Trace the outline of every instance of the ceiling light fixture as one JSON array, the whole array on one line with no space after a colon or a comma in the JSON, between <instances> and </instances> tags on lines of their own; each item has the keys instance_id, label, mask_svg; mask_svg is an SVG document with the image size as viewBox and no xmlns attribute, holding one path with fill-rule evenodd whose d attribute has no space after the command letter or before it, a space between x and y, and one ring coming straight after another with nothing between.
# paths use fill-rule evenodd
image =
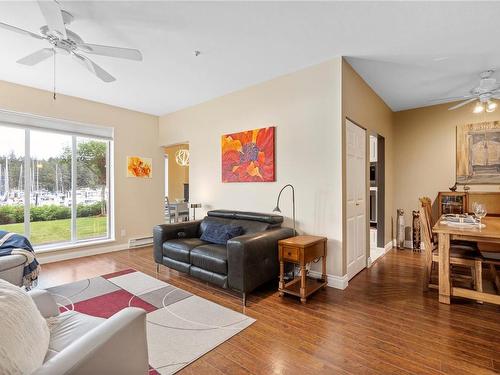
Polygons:
<instances>
[{"instance_id":1,"label":"ceiling light fixture","mask_svg":"<svg viewBox=\"0 0 500 375\"><path fill-rule=\"evenodd\" d=\"M483 103L479 102L477 102L473 110L473 113L478 114L483 112L485 108L484 107Z\"/></svg>"},{"instance_id":2,"label":"ceiling light fixture","mask_svg":"<svg viewBox=\"0 0 500 375\"><path fill-rule=\"evenodd\" d=\"M189 166L189 159L190 157L189 150L185 149L179 149L175 154L175 159L177 164L181 166Z\"/></svg>"},{"instance_id":3,"label":"ceiling light fixture","mask_svg":"<svg viewBox=\"0 0 500 375\"><path fill-rule=\"evenodd\" d=\"M497 107L498 106L496 102L489 100L486 107L486 112L488 112L490 113L495 111Z\"/></svg>"}]
</instances>

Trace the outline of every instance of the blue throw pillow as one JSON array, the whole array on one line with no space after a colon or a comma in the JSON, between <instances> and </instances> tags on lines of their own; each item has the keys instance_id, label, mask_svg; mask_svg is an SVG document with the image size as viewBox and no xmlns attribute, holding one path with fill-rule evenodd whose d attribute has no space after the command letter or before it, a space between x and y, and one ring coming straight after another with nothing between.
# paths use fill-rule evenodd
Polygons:
<instances>
[{"instance_id":1,"label":"blue throw pillow","mask_svg":"<svg viewBox=\"0 0 500 375\"><path fill-rule=\"evenodd\" d=\"M214 222L208 222L205 229L200 238L200 239L204 241L209 242L216 244L226 245L228 240L232 238L243 234L243 227L239 226Z\"/></svg>"}]
</instances>

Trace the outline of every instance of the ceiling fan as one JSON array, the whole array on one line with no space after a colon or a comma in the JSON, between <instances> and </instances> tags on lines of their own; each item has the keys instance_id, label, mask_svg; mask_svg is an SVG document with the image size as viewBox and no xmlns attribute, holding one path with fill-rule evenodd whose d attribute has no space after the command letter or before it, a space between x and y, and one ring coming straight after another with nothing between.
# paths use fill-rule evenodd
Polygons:
<instances>
[{"instance_id":1,"label":"ceiling fan","mask_svg":"<svg viewBox=\"0 0 500 375\"><path fill-rule=\"evenodd\" d=\"M100 79L105 82L111 82L117 80L112 75L83 54L93 54L139 61L143 59L140 51L135 49L123 48L85 43L79 35L66 28L73 20L73 16L69 12L62 10L58 2L54 0L48 1L37 0L38 4L47 24L40 27L40 34L36 34L20 28L0 22L0 27L14 32L32 37L41 40L45 40L51 45L50 48L44 48L16 61L24 65L33 66L50 57L55 56L56 53L71 55L75 60Z\"/></svg>"},{"instance_id":2,"label":"ceiling fan","mask_svg":"<svg viewBox=\"0 0 500 375\"><path fill-rule=\"evenodd\" d=\"M480 76L479 86L476 87L470 90L469 94L463 96L446 98L437 100L440 102L455 100L463 100L463 101L447 109L452 110L457 109L470 103L475 101L477 102L473 110L474 113L480 113L486 110L486 112L494 112L498 105L493 99L500 99L500 84L493 76L495 70L488 70L481 73Z\"/></svg>"}]
</instances>

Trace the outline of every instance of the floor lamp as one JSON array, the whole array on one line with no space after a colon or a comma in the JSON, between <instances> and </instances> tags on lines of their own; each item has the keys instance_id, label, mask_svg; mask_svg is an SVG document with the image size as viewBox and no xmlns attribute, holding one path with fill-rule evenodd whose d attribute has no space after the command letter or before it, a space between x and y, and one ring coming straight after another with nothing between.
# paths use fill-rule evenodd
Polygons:
<instances>
[{"instance_id":1,"label":"floor lamp","mask_svg":"<svg viewBox=\"0 0 500 375\"><path fill-rule=\"evenodd\" d=\"M290 184L286 184L280 191L277 198L277 202L276 206L273 211L274 212L282 213L279 207L280 197L282 192L288 187L290 187L292 191L292 198L293 218L293 228L295 237L297 235L296 228L295 209L295 202L294 187Z\"/></svg>"}]
</instances>

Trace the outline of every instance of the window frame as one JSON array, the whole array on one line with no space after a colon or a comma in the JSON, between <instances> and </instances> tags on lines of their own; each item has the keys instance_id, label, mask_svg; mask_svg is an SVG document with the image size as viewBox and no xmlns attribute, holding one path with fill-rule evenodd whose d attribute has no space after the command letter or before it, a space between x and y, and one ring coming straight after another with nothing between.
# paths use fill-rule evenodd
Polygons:
<instances>
[{"instance_id":1,"label":"window frame","mask_svg":"<svg viewBox=\"0 0 500 375\"><path fill-rule=\"evenodd\" d=\"M71 237L69 241L46 244L34 245L35 252L42 252L67 249L95 244L110 242L115 240L114 221L114 172L114 161L113 156L114 152L113 129L75 123L64 120L54 120L54 126L50 126L51 119L14 113L0 110L0 126L11 128L22 128L24 132L24 190L24 235L30 239L31 229L30 213L31 203L31 188L32 184L31 177L31 131L65 134L71 137L71 192L72 196L71 213ZM77 240L77 208L76 201L77 179L77 146L78 138L92 139L106 142L106 195L108 212L107 213L107 236ZM47 126L34 125L29 122L37 120ZM17 116L18 121L12 122L12 116ZM9 121L4 121L6 113ZM64 126L68 127L67 131Z\"/></svg>"}]
</instances>

